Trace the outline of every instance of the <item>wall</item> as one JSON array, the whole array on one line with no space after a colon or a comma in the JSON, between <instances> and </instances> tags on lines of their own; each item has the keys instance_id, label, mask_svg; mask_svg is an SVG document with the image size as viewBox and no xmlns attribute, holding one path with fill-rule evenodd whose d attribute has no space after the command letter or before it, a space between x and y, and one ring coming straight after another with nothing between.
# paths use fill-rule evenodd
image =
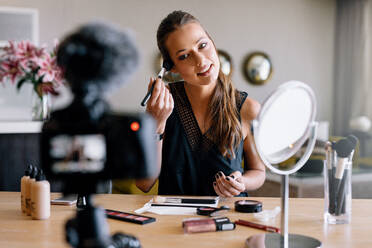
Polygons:
<instances>
[{"instance_id":1,"label":"wall","mask_svg":"<svg viewBox=\"0 0 372 248\"><path fill-rule=\"evenodd\" d=\"M114 108L120 110L141 110L140 102L146 91L149 77L155 75L154 63L157 51L155 35L157 27L163 17L173 10L182 9L190 12L200 19L202 23L214 39L217 47L230 53L235 67L233 79L237 88L247 91L250 96L262 102L268 94L280 84L288 80L296 79L308 83L314 90L318 99L318 120L332 120L333 53L334 44L335 8L336 4L334 0L236 0L232 1L214 0L191 0L185 1L163 0L104 0L62 0L0 0L0 6L9 6L39 9L40 37L40 43L47 43L52 44L54 38L59 38L77 25L97 18L111 21L133 30L142 55L141 65L131 82L115 93L110 100ZM269 54L272 60L274 68L274 73L270 82L264 86L253 86L246 82L241 71L241 64L247 54L256 50L261 50ZM63 96L58 103L68 101L68 96Z\"/></svg>"}]
</instances>

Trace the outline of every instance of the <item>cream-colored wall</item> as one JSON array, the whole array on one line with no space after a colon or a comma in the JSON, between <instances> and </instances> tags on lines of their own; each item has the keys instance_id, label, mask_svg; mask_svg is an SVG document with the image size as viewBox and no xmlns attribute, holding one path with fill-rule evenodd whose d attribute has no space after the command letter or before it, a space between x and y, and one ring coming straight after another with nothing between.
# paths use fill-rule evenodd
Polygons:
<instances>
[{"instance_id":1,"label":"cream-colored wall","mask_svg":"<svg viewBox=\"0 0 372 248\"><path fill-rule=\"evenodd\" d=\"M123 27L133 29L142 55L142 61L139 69L134 76L130 83L114 94L110 100L114 109L125 110L141 110L140 102L146 91L149 77L155 75L154 63L157 50L155 37L156 29L161 19L173 10L180 9L188 11L197 16L214 39L217 47L230 53L235 67L233 79L237 88L247 91L250 96L262 102L268 94L280 84L288 80L294 79L304 81L314 88L318 101L318 120L331 120L332 112L333 62L335 15L336 4L334 0L204 0L189 0L185 1L173 0L45 0L0 0L0 6L8 6L34 8L39 9L40 37L40 43L52 43L54 38L59 38L79 24L96 19L108 20L116 23ZM244 58L248 53L259 49L269 54L273 62L274 72L271 82L264 86L254 86L247 83L241 72L241 65Z\"/></svg>"}]
</instances>

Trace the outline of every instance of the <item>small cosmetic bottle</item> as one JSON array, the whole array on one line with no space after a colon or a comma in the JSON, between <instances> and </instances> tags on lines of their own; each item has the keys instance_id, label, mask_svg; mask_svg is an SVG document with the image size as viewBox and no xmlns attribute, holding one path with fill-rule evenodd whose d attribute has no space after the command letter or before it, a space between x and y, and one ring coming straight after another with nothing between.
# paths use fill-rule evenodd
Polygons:
<instances>
[{"instance_id":1,"label":"small cosmetic bottle","mask_svg":"<svg viewBox=\"0 0 372 248\"><path fill-rule=\"evenodd\" d=\"M31 211L32 219L40 220L47 219L50 217L50 185L48 181L46 180L45 175L44 175L42 170L40 169L36 177L34 182L32 182L31 191Z\"/></svg>"},{"instance_id":2,"label":"small cosmetic bottle","mask_svg":"<svg viewBox=\"0 0 372 248\"><path fill-rule=\"evenodd\" d=\"M25 192L26 198L25 196L26 210L26 214L30 216L31 214L31 193L32 195L31 188L32 182L36 181L35 180L36 174L37 176L38 168L33 166L30 174L30 178L26 181L26 188Z\"/></svg>"},{"instance_id":3,"label":"small cosmetic bottle","mask_svg":"<svg viewBox=\"0 0 372 248\"><path fill-rule=\"evenodd\" d=\"M30 173L32 169L32 165L29 165L27 169L26 168L24 176L21 179L21 208L23 213L26 213L26 188L27 181L28 181L30 177Z\"/></svg>"}]
</instances>

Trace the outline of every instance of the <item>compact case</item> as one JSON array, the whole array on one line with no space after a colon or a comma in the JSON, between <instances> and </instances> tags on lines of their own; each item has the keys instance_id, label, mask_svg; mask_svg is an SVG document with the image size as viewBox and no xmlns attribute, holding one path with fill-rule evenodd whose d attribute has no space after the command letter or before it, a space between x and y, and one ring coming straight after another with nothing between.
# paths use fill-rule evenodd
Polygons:
<instances>
[{"instance_id":1,"label":"compact case","mask_svg":"<svg viewBox=\"0 0 372 248\"><path fill-rule=\"evenodd\" d=\"M235 211L247 213L254 213L261 212L262 210L262 203L258 201L250 200L240 200L235 202Z\"/></svg>"}]
</instances>

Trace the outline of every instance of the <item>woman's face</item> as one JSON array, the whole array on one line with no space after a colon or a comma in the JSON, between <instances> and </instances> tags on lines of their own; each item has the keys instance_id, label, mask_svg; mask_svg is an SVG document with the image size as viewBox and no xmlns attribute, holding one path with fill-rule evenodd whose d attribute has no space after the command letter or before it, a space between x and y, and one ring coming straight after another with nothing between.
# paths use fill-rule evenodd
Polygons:
<instances>
[{"instance_id":1,"label":"woman's face","mask_svg":"<svg viewBox=\"0 0 372 248\"><path fill-rule=\"evenodd\" d=\"M219 73L220 65L219 59L214 45L212 41L201 26L197 23L188 23L177 29L168 36L165 44L168 50L170 56L174 64L172 71L180 74L183 79L190 84L199 85L207 85L216 82Z\"/></svg>"}]
</instances>

